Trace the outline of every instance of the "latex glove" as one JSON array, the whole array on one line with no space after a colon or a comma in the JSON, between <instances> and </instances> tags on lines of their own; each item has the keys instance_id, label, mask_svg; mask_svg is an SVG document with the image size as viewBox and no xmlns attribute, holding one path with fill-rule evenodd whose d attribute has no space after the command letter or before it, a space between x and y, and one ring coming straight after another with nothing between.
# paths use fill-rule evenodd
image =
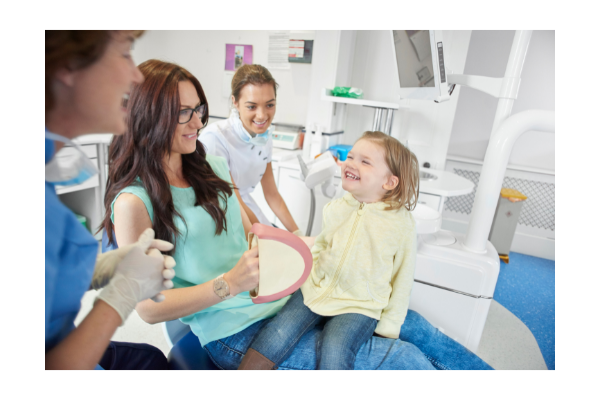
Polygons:
<instances>
[{"instance_id":1,"label":"latex glove","mask_svg":"<svg viewBox=\"0 0 600 400\"><path fill-rule=\"evenodd\" d=\"M165 296L159 295L162 290L173 288L172 278L176 275L173 269L175 263L172 257L163 256L158 249L149 249L154 239L154 231L149 228L141 234L139 239L116 266L113 277L95 300L102 300L115 309L120 316L123 324L138 302L155 296L155 301L162 301Z\"/></svg>"},{"instance_id":2,"label":"latex glove","mask_svg":"<svg viewBox=\"0 0 600 400\"><path fill-rule=\"evenodd\" d=\"M304 232L301 229L297 229L297 230L293 232L293 234L299 237L301 237L305 236Z\"/></svg>"},{"instance_id":3,"label":"latex glove","mask_svg":"<svg viewBox=\"0 0 600 400\"><path fill-rule=\"evenodd\" d=\"M115 268L134 247L138 245L138 243L135 243L98 255L94 270L91 284L92 288L98 290L106 286L115 273ZM155 248L163 252L173 249L173 244L159 239L153 239L150 244L149 249ZM175 263L171 256L163 256L169 258L168 263Z\"/></svg>"}]
</instances>

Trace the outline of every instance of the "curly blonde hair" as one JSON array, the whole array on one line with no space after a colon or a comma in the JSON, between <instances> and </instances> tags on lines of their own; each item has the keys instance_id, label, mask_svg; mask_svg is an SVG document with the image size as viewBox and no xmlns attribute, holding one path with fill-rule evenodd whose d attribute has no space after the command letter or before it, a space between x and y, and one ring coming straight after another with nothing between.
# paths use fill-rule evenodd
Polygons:
<instances>
[{"instance_id":1,"label":"curly blonde hair","mask_svg":"<svg viewBox=\"0 0 600 400\"><path fill-rule=\"evenodd\" d=\"M412 152L393 137L379 131L368 131L363 134L359 140L368 140L380 146L384 150L386 163L392 174L400 179L398 185L393 189L388 191L381 200L389 204L388 210L404 207L409 211L413 210L416 206L419 193L419 167L417 158Z\"/></svg>"}]
</instances>

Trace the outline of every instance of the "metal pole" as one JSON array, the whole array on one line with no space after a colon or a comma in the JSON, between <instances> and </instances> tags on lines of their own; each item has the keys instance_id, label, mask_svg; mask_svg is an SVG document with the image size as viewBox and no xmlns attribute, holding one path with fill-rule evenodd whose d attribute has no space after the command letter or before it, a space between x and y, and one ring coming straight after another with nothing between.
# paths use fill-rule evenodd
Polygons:
<instances>
[{"instance_id":1,"label":"metal pole","mask_svg":"<svg viewBox=\"0 0 600 400\"><path fill-rule=\"evenodd\" d=\"M387 112L387 116L384 130L383 132L389 135L391 135L391 126L392 128L394 110L392 109L388 109Z\"/></svg>"},{"instance_id":2,"label":"metal pole","mask_svg":"<svg viewBox=\"0 0 600 400\"><path fill-rule=\"evenodd\" d=\"M489 209L495 209L503 178L514 141L512 138L523 133L513 127L518 124L514 121L522 122L526 120L533 124L538 121L531 117L540 111L529 110L510 117L514 101L518 92L518 87L513 96L504 97L504 90L501 90L498 102L490 139L486 153L480 177L480 185L477 191L467 230L467 234L463 242L463 248L475 253L484 253L493 217L493 212L489 216ZM511 80L519 82L532 32L531 30L516 30L504 76L505 81ZM484 179L494 183L493 189L483 189L482 186L489 186ZM552 125L554 123L552 115Z\"/></svg>"},{"instance_id":3,"label":"metal pole","mask_svg":"<svg viewBox=\"0 0 600 400\"><path fill-rule=\"evenodd\" d=\"M382 109L381 114L381 118L379 123L378 130L382 132L385 132L385 127L386 123L389 113L389 109Z\"/></svg>"},{"instance_id":4,"label":"metal pole","mask_svg":"<svg viewBox=\"0 0 600 400\"><path fill-rule=\"evenodd\" d=\"M555 132L555 115L554 111L538 110L528 110L513 115L506 119L492 135L489 142L481 172L479 183L472 209L466 236L463 242L463 247L474 253L485 253L489 234L508 162L514 144L522 133L531 130L549 132Z\"/></svg>"},{"instance_id":5,"label":"metal pole","mask_svg":"<svg viewBox=\"0 0 600 400\"><path fill-rule=\"evenodd\" d=\"M381 117L381 109L379 108L375 108L374 120L373 121L372 131L377 131L378 129Z\"/></svg>"},{"instance_id":6,"label":"metal pole","mask_svg":"<svg viewBox=\"0 0 600 400\"><path fill-rule=\"evenodd\" d=\"M314 189L310 189L311 196L311 200L309 216L309 220L306 232L306 236L310 236L311 233L314 220L315 210L315 202L316 204L315 198L315 194Z\"/></svg>"},{"instance_id":7,"label":"metal pole","mask_svg":"<svg viewBox=\"0 0 600 400\"><path fill-rule=\"evenodd\" d=\"M515 78L520 79L521 74L532 33L532 30L517 30L515 33L504 76L506 78ZM514 99L510 98L504 98L500 97L498 101L494 122L493 121L492 134L498 128L500 124L510 116L514 102Z\"/></svg>"}]
</instances>

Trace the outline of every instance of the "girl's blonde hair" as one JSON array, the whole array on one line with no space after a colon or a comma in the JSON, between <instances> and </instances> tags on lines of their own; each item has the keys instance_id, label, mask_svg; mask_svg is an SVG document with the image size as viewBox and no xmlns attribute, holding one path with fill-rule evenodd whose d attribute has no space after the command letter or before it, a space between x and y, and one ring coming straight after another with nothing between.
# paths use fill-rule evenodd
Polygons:
<instances>
[{"instance_id":1,"label":"girl's blonde hair","mask_svg":"<svg viewBox=\"0 0 600 400\"><path fill-rule=\"evenodd\" d=\"M417 158L413 153L396 139L379 131L366 131L359 140L369 140L379 145L384 150L386 163L392 174L400 179L398 185L393 189L388 191L381 200L389 204L389 210L404 207L409 211L413 210L416 206L419 193L419 167Z\"/></svg>"}]
</instances>

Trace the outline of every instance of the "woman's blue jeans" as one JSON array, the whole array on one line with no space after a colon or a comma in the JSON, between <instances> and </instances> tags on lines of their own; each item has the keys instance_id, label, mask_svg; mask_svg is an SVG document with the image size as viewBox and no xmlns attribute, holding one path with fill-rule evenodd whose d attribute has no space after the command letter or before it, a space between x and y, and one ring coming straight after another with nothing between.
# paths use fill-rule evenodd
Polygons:
<instances>
[{"instance_id":1,"label":"woman's blue jeans","mask_svg":"<svg viewBox=\"0 0 600 400\"><path fill-rule=\"evenodd\" d=\"M416 312L409 309L401 330L400 339L395 340L377 337L372 337L360 348L353 367L357 370L409 370L432 369L471 370L492 369L488 364L457 342L442 333ZM271 320L267 319L255 323L243 331L225 338L208 343L205 347L214 364L223 369L237 369L244 355L259 331ZM290 356L280 365L279 369L312 370L317 369L317 351L319 340L321 340L323 327L318 325L302 336Z\"/></svg>"},{"instance_id":2,"label":"woman's blue jeans","mask_svg":"<svg viewBox=\"0 0 600 400\"><path fill-rule=\"evenodd\" d=\"M278 313L260 332L251 344L251 348L255 350L273 362L276 368L292 353L297 343L305 333L321 322L325 322L323 330L320 335L322 340L318 342L317 355L317 369L324 370L348 370L354 369L356 354L364 343L371 338L377 324L377 320L361 314L351 313L330 317L326 317L316 314L305 305L301 290L297 290L286 304Z\"/></svg>"}]
</instances>

